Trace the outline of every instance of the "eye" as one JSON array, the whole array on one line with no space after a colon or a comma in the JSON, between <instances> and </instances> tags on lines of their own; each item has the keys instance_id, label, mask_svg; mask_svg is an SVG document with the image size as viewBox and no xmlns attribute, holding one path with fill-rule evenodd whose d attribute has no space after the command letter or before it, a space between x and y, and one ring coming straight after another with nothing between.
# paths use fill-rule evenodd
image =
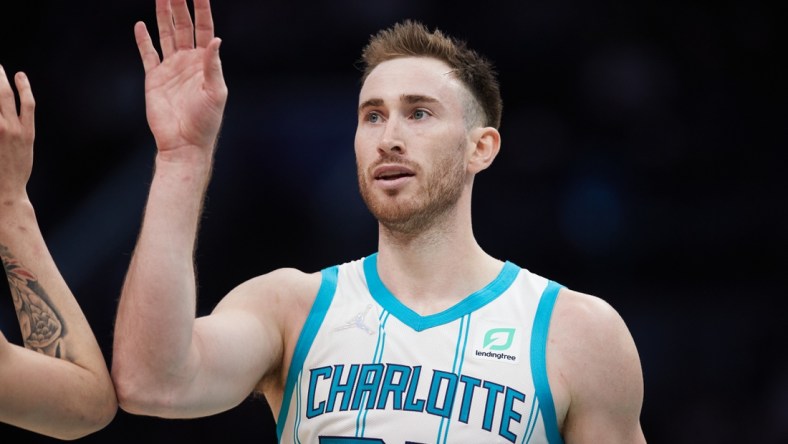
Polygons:
<instances>
[{"instance_id":1,"label":"eye","mask_svg":"<svg viewBox=\"0 0 788 444\"><path fill-rule=\"evenodd\" d=\"M380 114L376 112L372 111L374 112L369 112L366 117L366 121L370 123L376 123L380 122L381 118Z\"/></svg>"},{"instance_id":2,"label":"eye","mask_svg":"<svg viewBox=\"0 0 788 444\"><path fill-rule=\"evenodd\" d=\"M430 115L426 110L420 109L416 109L412 114L413 119L418 120L422 120L429 116Z\"/></svg>"}]
</instances>

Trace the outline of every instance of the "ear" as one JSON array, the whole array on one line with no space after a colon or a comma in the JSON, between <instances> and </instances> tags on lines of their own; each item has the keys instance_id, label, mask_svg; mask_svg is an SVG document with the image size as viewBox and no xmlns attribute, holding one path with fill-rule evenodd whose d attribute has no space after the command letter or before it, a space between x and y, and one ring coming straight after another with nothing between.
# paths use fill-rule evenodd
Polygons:
<instances>
[{"instance_id":1,"label":"ear","mask_svg":"<svg viewBox=\"0 0 788 444\"><path fill-rule=\"evenodd\" d=\"M499 131L492 127L477 127L470 131L470 137L473 144L468 163L468 171L475 174L489 167L499 152L501 140Z\"/></svg>"}]
</instances>

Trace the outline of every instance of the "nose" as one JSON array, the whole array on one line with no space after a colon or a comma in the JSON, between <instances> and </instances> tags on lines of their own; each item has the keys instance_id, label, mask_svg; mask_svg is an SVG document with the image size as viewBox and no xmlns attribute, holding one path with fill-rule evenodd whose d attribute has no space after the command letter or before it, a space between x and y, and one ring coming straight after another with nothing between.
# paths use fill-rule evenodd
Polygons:
<instances>
[{"instance_id":1,"label":"nose","mask_svg":"<svg viewBox=\"0 0 788 444\"><path fill-rule=\"evenodd\" d=\"M382 153L392 153L404 154L405 150L405 146L402 134L401 125L397 117L392 117L386 121L384 130L378 145L378 151Z\"/></svg>"}]
</instances>

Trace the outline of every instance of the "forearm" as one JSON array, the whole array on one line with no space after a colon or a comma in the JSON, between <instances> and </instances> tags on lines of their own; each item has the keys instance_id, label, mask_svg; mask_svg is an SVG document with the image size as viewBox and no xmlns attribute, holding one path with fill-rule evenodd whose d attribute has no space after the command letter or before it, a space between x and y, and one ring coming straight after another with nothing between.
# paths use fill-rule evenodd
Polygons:
<instances>
[{"instance_id":1,"label":"forearm","mask_svg":"<svg viewBox=\"0 0 788 444\"><path fill-rule=\"evenodd\" d=\"M61 439L75 439L103 429L113 418L117 409L113 390L107 378L97 379L93 373L79 366L62 359L55 359L4 341L0 349L0 378L3 382L0 386L0 422L6 423L41 434Z\"/></svg>"},{"instance_id":2,"label":"forearm","mask_svg":"<svg viewBox=\"0 0 788 444\"><path fill-rule=\"evenodd\" d=\"M8 343L3 337L2 382L0 402L14 408L0 408L2 420L37 432L60 437L77 437L102 428L113 418L116 411L116 402L114 390L103 355L84 315L58 270L46 246L38 226L33 208L25 196L10 198L6 195L0 215L0 255L8 279L16 313L20 323L25 350ZM48 417L37 414L23 415L23 411L36 412L48 412Z\"/></svg>"},{"instance_id":3,"label":"forearm","mask_svg":"<svg viewBox=\"0 0 788 444\"><path fill-rule=\"evenodd\" d=\"M141 231L123 287L116 320L112 371L122 406L128 410L146 413L157 404L169 404L171 393L190 380L197 369L193 338L196 304L196 288L193 255L204 195L210 173L210 159L178 159L166 158L158 155Z\"/></svg>"}]
</instances>

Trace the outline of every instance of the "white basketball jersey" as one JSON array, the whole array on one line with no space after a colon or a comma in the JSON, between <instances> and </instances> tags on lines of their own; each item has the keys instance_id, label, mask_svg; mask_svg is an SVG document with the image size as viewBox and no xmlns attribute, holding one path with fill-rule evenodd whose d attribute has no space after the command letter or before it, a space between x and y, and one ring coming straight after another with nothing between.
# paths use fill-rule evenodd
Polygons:
<instances>
[{"instance_id":1,"label":"white basketball jersey","mask_svg":"<svg viewBox=\"0 0 788 444\"><path fill-rule=\"evenodd\" d=\"M507 262L493 282L443 312L422 316L403 305L390 293L378 276L375 254L366 258L323 270L323 282L296 345L286 382L283 401L277 424L277 433L281 443L325 444L488 443L561 443L545 362L546 339L554 302L561 286Z\"/></svg>"}]
</instances>

